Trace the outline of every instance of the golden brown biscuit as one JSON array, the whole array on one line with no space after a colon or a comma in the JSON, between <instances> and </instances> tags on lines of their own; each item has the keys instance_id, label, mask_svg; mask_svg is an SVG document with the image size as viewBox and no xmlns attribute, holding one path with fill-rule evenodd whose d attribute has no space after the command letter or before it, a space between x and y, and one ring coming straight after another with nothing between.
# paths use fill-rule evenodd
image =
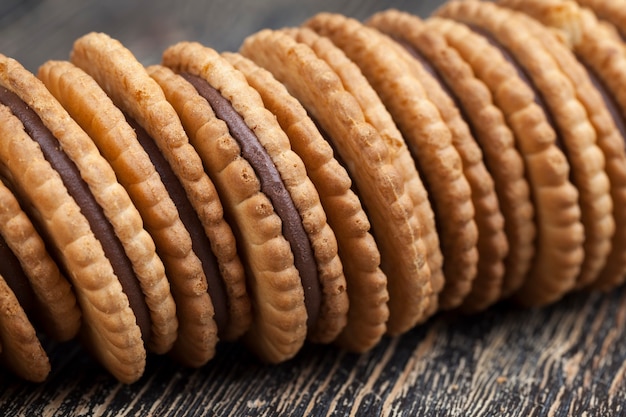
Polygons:
<instances>
[{"instance_id":1,"label":"golden brown biscuit","mask_svg":"<svg viewBox=\"0 0 626 417\"><path fill-rule=\"evenodd\" d=\"M332 148L323 137L300 103L270 73L239 54L229 53L223 56L245 75L249 84L258 91L262 98L265 106L275 114L279 123L289 138L292 148L303 160L309 176L319 192L321 202L327 214L329 224L335 233L346 282L349 305L346 324L336 341L341 346L352 351L362 352L374 346L385 333L388 316L386 277L380 269L380 255L375 242L369 231L369 221L356 195L351 188L352 183L346 171L333 156Z\"/></svg>"},{"instance_id":2,"label":"golden brown biscuit","mask_svg":"<svg viewBox=\"0 0 626 417\"><path fill-rule=\"evenodd\" d=\"M482 56L498 58L497 51L486 43L484 39L452 21L435 18L429 18L426 22L429 31L443 37L450 51L449 58L457 55L465 64L458 67L454 77L448 77L447 82L454 88L459 90L457 95L465 113L471 122L477 139L481 145L485 161L494 179L501 208L505 216L505 230L510 247L505 262L505 271L502 283L501 297L507 297L521 286L530 267L535 252L534 241L536 234L536 228L534 222L534 211L524 165L523 156L516 144L516 135L506 121L506 115L501 109L486 80L481 77L490 59L478 60L470 58ZM519 107L508 107L509 112L521 111L529 103L519 102ZM527 126L531 126L532 119L526 121ZM472 51L473 55L468 56L467 51ZM539 108L530 108L539 112Z\"/></svg>"},{"instance_id":3,"label":"golden brown biscuit","mask_svg":"<svg viewBox=\"0 0 626 417\"><path fill-rule=\"evenodd\" d=\"M51 92L90 136L103 155L111 164L120 182L128 191L142 217L148 231L154 237L157 252L163 261L177 307L178 329L172 353L179 361L190 366L200 366L214 355L214 348L217 341L217 325L213 319L206 291L199 294L197 289L206 287L206 275L211 274L215 275L216 263L205 234L190 231L203 229L192 209L184 210L182 201L174 202L165 184L169 184L169 190L175 189L175 182L167 177L167 173L159 172L152 161L149 152L150 148L142 146L142 138L148 135L139 127L133 128L122 113L93 79L83 71L69 62L59 61L50 61L40 67L38 75Z\"/></svg>"},{"instance_id":4,"label":"golden brown biscuit","mask_svg":"<svg viewBox=\"0 0 626 417\"><path fill-rule=\"evenodd\" d=\"M554 60L564 75L571 83L574 95L581 105L581 110L564 108L564 102L558 105L562 97L555 99L556 96L567 96L561 91L553 95L544 90L543 95L547 103L554 101L549 111L554 119L572 170L572 181L579 191L579 203L581 207L582 221L585 228L585 257L576 284L577 289L596 281L600 273L605 267L611 251L612 239L615 233L615 221L612 215L613 203L610 192L610 182L605 170L606 159L600 144L607 140L613 144L608 144L609 149L623 143L615 127L600 95L593 85L585 68L577 61L575 57L552 32L524 14L514 12L529 34L539 40L546 51ZM577 129L571 129L573 116L578 114L587 116ZM592 130L591 135L586 132L589 126ZM608 122L608 129L604 128Z\"/></svg>"},{"instance_id":5,"label":"golden brown biscuit","mask_svg":"<svg viewBox=\"0 0 626 417\"><path fill-rule=\"evenodd\" d=\"M264 30L246 39L241 48L241 53L268 70L287 87L290 93L300 101L327 136L354 183L359 197L369 217L372 227L372 232L381 253L381 267L388 277L389 304L390 314L388 325L388 334L399 334L409 329L425 317L428 300L431 296L430 272L426 260L426 250L420 236L420 226L405 178L395 167L393 153L397 150L387 144L377 131L367 122L357 101L344 87L336 73L307 46L280 32Z\"/></svg>"},{"instance_id":6,"label":"golden brown biscuit","mask_svg":"<svg viewBox=\"0 0 626 417\"><path fill-rule=\"evenodd\" d=\"M476 212L475 218L478 228L478 242L479 258L477 274L470 293L463 303L463 310L468 311L481 310L498 300L502 292L503 281L520 280L512 275L517 272L525 275L523 265L505 269L505 262L530 265L534 232L532 220L532 207L529 196L528 185L524 177L522 158L514 147L514 139L500 111L493 103L486 86L474 76L473 71L454 49L447 45L445 38L437 32L433 25L414 16L393 9L373 15L368 23L391 36L411 52L436 79L459 106L459 111L450 110L451 113L462 113L471 128L471 135L463 123L452 124L452 120L446 121L453 134L453 141L463 160L464 173L472 188L472 198ZM456 109L454 105L444 104L438 108ZM432 83L422 77L422 83L426 88Z\"/></svg>"},{"instance_id":7,"label":"golden brown biscuit","mask_svg":"<svg viewBox=\"0 0 626 417\"><path fill-rule=\"evenodd\" d=\"M528 85L512 92L518 97L521 90L531 102L545 101L545 110L533 113L535 130L522 125L530 114L510 115L505 103L499 103L518 138L518 145L524 155L536 210L538 235L536 257L526 281L520 290L518 298L524 304L544 304L557 299L574 287L581 270L582 259L586 259L591 272L604 260L610 248L611 219L610 214L611 201L608 195L608 181L603 171L604 157L595 144L595 132L585 115L583 106L575 96L571 85L550 53L545 50L540 40L530 34L521 16L487 2L448 2L437 12L444 17L448 17L469 25L487 36L492 46L501 45L498 71L507 75L503 82L517 82L528 73ZM569 181L570 171L575 181L589 184L591 178L598 180L592 188L579 184L580 192L597 193L598 199L579 198L578 192ZM557 126L564 146L568 146L568 156L572 159L572 170L564 153L557 146L555 130ZM586 204L586 229L581 228L582 212L579 203ZM582 246L596 251L598 256L585 256ZM553 117L556 123L554 129L546 122ZM583 156L588 162L584 165L578 163ZM529 91L528 86L535 87L537 92ZM504 54L511 59L509 63L503 58ZM599 216L588 216L595 210ZM595 235L582 235L588 230ZM489 61L489 68L494 68L493 61Z\"/></svg>"},{"instance_id":8,"label":"golden brown biscuit","mask_svg":"<svg viewBox=\"0 0 626 417\"><path fill-rule=\"evenodd\" d=\"M72 179L80 178L55 142L57 134L65 139L88 138L37 79L14 60L0 56L0 79L3 104L0 108L0 135L12 139L0 142L0 170L28 212L29 217L45 235L61 266L68 272L82 312L82 336L91 350L107 369L121 381L133 382L142 375L145 365L146 352L143 337L149 338L150 315L139 285L119 243L115 244L115 232L106 228L108 221L91 198L87 187ZM94 176L106 185L110 185L113 177L104 175L105 171ZM90 152L90 160L98 167L96 153ZM123 273L127 272L127 279L122 287ZM23 98L15 94L13 90L20 92ZM84 204L80 207L76 200Z\"/></svg>"},{"instance_id":9,"label":"golden brown biscuit","mask_svg":"<svg viewBox=\"0 0 626 417\"><path fill-rule=\"evenodd\" d=\"M448 309L458 306L470 290L472 281L475 277L478 256L476 248L477 234L470 187L462 171L462 160L452 142L452 134L411 67L418 64L398 49L391 47L392 41L387 37L355 20L336 15L321 13L304 23L322 35L328 37L356 63L388 109L404 136L425 185L434 212L444 260L443 264L445 283L439 298L440 307Z\"/></svg>"},{"instance_id":10,"label":"golden brown biscuit","mask_svg":"<svg viewBox=\"0 0 626 417\"><path fill-rule=\"evenodd\" d=\"M250 195L254 198L266 197L282 225L282 231L266 235L265 240L268 244L283 236L289 250L283 252L290 260L283 258L283 271L277 270L277 274L293 270L301 281L306 309L306 324L310 338L322 342L332 341L344 326L347 308L345 281L334 234L328 225L317 192L308 177L302 160L292 151L287 137L273 115L264 106L260 96L246 81L245 77L215 51L196 43L181 43L167 49L163 56L163 64L179 73L193 85L189 97L201 95L211 107L204 106L209 116L215 115L227 128L233 148L238 147L244 162L249 164L258 180L259 187ZM261 325L255 321L248 339L261 356L271 361L282 360L273 353L281 349L263 326L271 326L285 319L285 313L277 314L262 305L272 302L272 297L258 297L254 303L268 322ZM260 295L267 291L264 287L266 280L257 274L265 272L260 268L249 268L268 256L262 253L252 253L248 235L240 229L239 236L247 248L246 254L249 270L254 271L255 287ZM220 191L226 200L234 188L245 188L243 183L254 183L251 178L235 171L235 175L230 177L231 183L222 182ZM230 214L237 219L237 227L249 230L255 226L239 207L232 203ZM197 143L210 142L224 136L224 132L211 138L194 137ZM168 84L169 93L179 92L182 87ZM184 102L176 106L182 114ZM262 246L264 240L258 240L255 245ZM265 343L258 342L260 337L266 338ZM202 129L200 124L190 132ZM289 296L284 292L278 296ZM286 353L291 347L285 346ZM284 360L292 355L286 354ZM196 109L196 115L202 112Z\"/></svg>"},{"instance_id":11,"label":"golden brown biscuit","mask_svg":"<svg viewBox=\"0 0 626 417\"><path fill-rule=\"evenodd\" d=\"M394 166L403 177L406 184L406 188L414 204L416 218L420 219L421 229L421 239L425 246L426 252L426 258L430 271L430 277L432 292L425 318L431 315L438 310L438 298L444 286L444 280L442 267L443 261L438 234L436 228L433 210L428 202L428 197L419 175L416 175L415 164L401 134L387 110L356 64L349 59L342 50L337 47L327 38L321 36L308 28L295 28L282 31L300 42L305 44L311 48L319 58L324 60L338 76L341 80L346 91L352 94L361 108L366 121L374 127L394 151L391 154Z\"/></svg>"},{"instance_id":12,"label":"golden brown biscuit","mask_svg":"<svg viewBox=\"0 0 626 417\"><path fill-rule=\"evenodd\" d=\"M148 74L145 68L136 59L133 54L118 41L102 33L90 33L76 40L71 55L71 61L95 79L116 105L142 128L152 139L148 144L155 143L160 151L152 154L165 157L164 168L170 168L184 191L182 198L186 198L194 209L210 242L211 249L217 260L219 274L207 275L208 284L195 288L191 298L200 297L206 298L206 285L211 296L211 303L199 302L195 308L203 308L203 317L209 316L212 302L218 323L224 323L223 328L217 328L222 338L233 340L247 330L250 322L250 307L245 285L244 270L238 255L235 239L231 228L223 216L223 209L213 183L204 170L201 159L191 145L176 112L168 102L159 86ZM223 309L216 309L217 303L226 301ZM193 228L192 233L200 231Z\"/></svg>"},{"instance_id":13,"label":"golden brown biscuit","mask_svg":"<svg viewBox=\"0 0 626 417\"><path fill-rule=\"evenodd\" d=\"M563 54L561 66L577 86L578 94L583 101L591 122L596 130L598 145L604 153L606 161L606 172L610 181L614 209L615 231L611 243L611 251L604 267L596 279L579 279L578 288L590 284L597 288L609 289L621 284L626 277L626 213L618 207L626 205L626 152L624 146L626 135L626 91L623 87L626 83L626 51L621 40L613 38L607 26L598 21L591 11L577 6L574 2L557 0L541 1L530 0L523 2L508 0L499 4L525 12L547 25L559 30L585 68L570 63L571 59L567 54ZM559 45L552 49L560 49Z\"/></svg>"},{"instance_id":14,"label":"golden brown biscuit","mask_svg":"<svg viewBox=\"0 0 626 417\"><path fill-rule=\"evenodd\" d=\"M91 140L77 124L66 122L69 116L41 83L25 70L21 71L16 66L13 72L4 72L2 80L5 87L11 90L23 103L33 109L51 131L58 129L61 133L55 135L62 150L59 155L66 155L71 160L70 164L76 167L82 180L93 196L93 200L101 209L104 215L103 220L111 225L119 243L104 244L105 251L112 249L113 245L120 245L119 249L130 262L127 279L133 282L138 281L142 294L137 298L144 298L150 315L150 324L149 335L146 339L147 346L157 352L164 352L170 347L174 339L176 324L174 306L162 263L155 251L154 242L144 229L141 218L124 189L117 181L114 173L109 164L101 156ZM11 109L14 113L18 110L19 102Z\"/></svg>"},{"instance_id":15,"label":"golden brown biscuit","mask_svg":"<svg viewBox=\"0 0 626 417\"><path fill-rule=\"evenodd\" d=\"M257 335L254 351L266 361L279 362L294 355L302 347L307 333L307 314L304 302L304 291L289 244L282 234L282 223L270 200L260 189L261 185L253 168L242 155L241 147L230 134L224 121L217 118L206 100L197 93L192 85L166 67L152 65L149 69L152 77L159 82L170 100L176 107L187 108L191 113L190 117L181 112L181 117L190 136L220 192L223 204L237 237L238 246L245 264L249 290L252 302L253 320L249 334ZM206 139L202 141L196 141L196 131L202 131ZM195 104L186 106L187 100ZM179 91L185 94L176 96ZM264 283L258 286L257 281Z\"/></svg>"},{"instance_id":16,"label":"golden brown biscuit","mask_svg":"<svg viewBox=\"0 0 626 417\"><path fill-rule=\"evenodd\" d=\"M36 382L43 382L47 377L50 371L50 365L48 357L41 344L33 327L12 290L0 274L0 344L2 348L0 352L0 359L2 363L18 376L26 380Z\"/></svg>"}]
</instances>

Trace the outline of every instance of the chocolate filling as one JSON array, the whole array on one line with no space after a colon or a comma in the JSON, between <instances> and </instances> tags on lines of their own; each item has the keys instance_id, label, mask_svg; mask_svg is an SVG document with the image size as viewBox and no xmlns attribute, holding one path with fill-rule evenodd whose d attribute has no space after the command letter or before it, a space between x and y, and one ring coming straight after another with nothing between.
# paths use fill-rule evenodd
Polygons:
<instances>
[{"instance_id":1,"label":"chocolate filling","mask_svg":"<svg viewBox=\"0 0 626 417\"><path fill-rule=\"evenodd\" d=\"M182 185L153 139L147 133L135 120L126 115L128 123L134 128L138 140L148 155L178 211L181 221L190 234L192 245L192 249L201 262L207 281L208 289L214 308L214 317L219 331L223 331L227 327L229 320L226 289L222 280L217 260L211 248L210 242L198 217Z\"/></svg>"},{"instance_id":2,"label":"chocolate filling","mask_svg":"<svg viewBox=\"0 0 626 417\"><path fill-rule=\"evenodd\" d=\"M27 314L31 312L35 306L35 296L28 279L23 269L19 260L5 240L0 234L0 274L11 289L15 295L18 301Z\"/></svg>"},{"instance_id":3,"label":"chocolate filling","mask_svg":"<svg viewBox=\"0 0 626 417\"><path fill-rule=\"evenodd\" d=\"M23 122L25 130L39 145L46 159L59 174L66 188L79 206L81 211L88 221L94 235L100 241L106 257L108 258L134 313L143 338L146 344L149 340L151 331L151 318L140 285L122 245L111 224L106 217L102 208L95 199L74 163L62 150L56 138L46 127L36 113L31 109L15 94L5 88L0 88L0 102L10 108L13 114ZM17 194L22 201L29 201L23 190L18 189ZM29 216L35 222L39 217L30 211ZM24 203L23 208L28 212L32 206ZM48 242L52 241L46 233L41 234Z\"/></svg>"},{"instance_id":4,"label":"chocolate filling","mask_svg":"<svg viewBox=\"0 0 626 417\"><path fill-rule=\"evenodd\" d=\"M303 225L302 220L289 193L284 184L280 175L271 158L254 133L246 124L243 119L232 106L229 100L225 98L205 80L192 74L185 73L180 74L195 87L199 94L207 100L219 118L226 123L232 136L240 145L243 157L249 162L259 178L261 185L261 190L270 200L276 212L282 221L283 235L290 244L294 257L294 264L299 272L304 290L305 304L307 312L307 327L312 327L317 319L321 302L321 290L318 278L317 267L310 242Z\"/></svg>"}]
</instances>

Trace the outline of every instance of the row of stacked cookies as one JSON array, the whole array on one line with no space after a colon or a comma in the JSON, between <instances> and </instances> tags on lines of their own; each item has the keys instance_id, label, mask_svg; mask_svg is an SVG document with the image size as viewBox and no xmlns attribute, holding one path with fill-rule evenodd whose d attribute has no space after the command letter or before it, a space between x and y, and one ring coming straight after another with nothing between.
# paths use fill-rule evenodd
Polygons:
<instances>
[{"instance_id":1,"label":"row of stacked cookies","mask_svg":"<svg viewBox=\"0 0 626 417\"><path fill-rule=\"evenodd\" d=\"M502 0L498 3L471 0L447 2L428 20L390 9L362 22L339 15L321 13L297 28L259 31L246 39L238 53L220 52L196 42L181 42L164 51L162 64L145 67L122 44L102 33L89 33L76 41L68 61L46 61L35 76L10 57L0 56L0 278L0 356L6 366L23 378L42 382L51 368L37 334L61 341L77 338L120 382L134 382L143 374L147 352L170 355L184 366L200 367L213 358L218 340L241 340L265 362L282 362L296 355L305 342L332 343L356 353L371 349L385 335L400 335L442 310L477 312L504 298L528 306L545 305L574 290L609 290L626 277L626 182L625 124L626 108L626 8L618 1Z\"/></svg>"}]
</instances>

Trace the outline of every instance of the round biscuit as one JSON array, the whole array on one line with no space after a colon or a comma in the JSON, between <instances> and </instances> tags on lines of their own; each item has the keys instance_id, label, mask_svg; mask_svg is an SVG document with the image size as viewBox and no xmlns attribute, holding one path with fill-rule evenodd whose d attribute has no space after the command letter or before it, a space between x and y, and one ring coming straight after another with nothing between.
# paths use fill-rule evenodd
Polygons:
<instances>
[{"instance_id":1,"label":"round biscuit","mask_svg":"<svg viewBox=\"0 0 626 417\"><path fill-rule=\"evenodd\" d=\"M449 309L459 306L471 287L471 281L475 278L478 257L476 247L477 233L470 187L463 173L461 158L453 144L451 132L411 68L415 62L404 56L399 50L392 47L393 41L376 30L367 27L355 20L338 15L322 13L307 21L304 25L329 38L355 62L378 94L403 134L424 182L435 216L435 222L440 236L441 248L444 258L443 267L445 282L439 297L440 308Z\"/></svg>"},{"instance_id":2,"label":"round biscuit","mask_svg":"<svg viewBox=\"0 0 626 417\"><path fill-rule=\"evenodd\" d=\"M123 188L117 181L115 173L88 136L82 136L72 141L60 138L59 141L65 152L74 160L98 202L103 208L122 243L129 258L133 264L133 268L142 286L150 312L151 324L151 335L146 347L157 353L163 353L169 350L174 342L176 335L177 322L175 316L175 308L162 262L156 253L156 249L152 239L143 228L143 221L140 214Z\"/></svg>"},{"instance_id":3,"label":"round biscuit","mask_svg":"<svg viewBox=\"0 0 626 417\"><path fill-rule=\"evenodd\" d=\"M438 307L438 297L444 286L444 280L442 267L443 261L438 234L435 225L434 214L427 198L427 194L419 176L416 172L414 162L402 136L387 110L356 64L349 59L342 50L337 47L327 38L321 36L309 28L303 27L284 31L297 41L310 47L320 59L324 60L340 79L345 89L355 98L361 109L367 123L376 129L392 151L393 164L402 176L406 184L406 188L413 202L415 213L421 224L421 239L426 249L426 258L430 271L430 277L432 292L425 317L434 314Z\"/></svg>"},{"instance_id":4,"label":"round biscuit","mask_svg":"<svg viewBox=\"0 0 626 417\"><path fill-rule=\"evenodd\" d=\"M608 194L608 182L603 172L604 157L595 144L595 133L584 113L584 109L573 93L573 88L552 57L542 46L540 41L527 32L519 17L495 5L481 2L450 2L439 9L438 14L470 25L490 34L513 54L537 86L560 125L569 124L564 133L563 141L568 143L570 157L580 158L583 151L588 151L588 164L571 169L566 156L556 145L556 134L547 122L547 116L542 113L539 124L533 120L534 129L521 125L528 113L510 114L505 107L506 103L499 104L517 136L518 145L524 156L535 205L538 233L536 257L526 281L518 292L518 300L524 304L541 305L558 299L574 287L584 258L594 265L602 261L585 255L583 244L589 246L590 236L585 235L586 230L581 223L582 217L578 190L572 184L569 179L570 174L583 182L596 176L599 180L595 191L601 197L595 207L602 214L596 219L588 219L596 228L598 243L593 249L599 249L602 258L608 254L607 227L611 221L607 211L611 204ZM521 74L500 54L498 74L507 73L503 81L517 83L516 88L525 83L519 82ZM513 93L517 99L520 92L528 94L533 102L539 98L525 86ZM488 68L494 73L494 62L490 60ZM585 168L590 170L590 175L582 174ZM549 95L548 91L562 93ZM522 136L524 128L528 134Z\"/></svg>"},{"instance_id":5,"label":"round biscuit","mask_svg":"<svg viewBox=\"0 0 626 417\"><path fill-rule=\"evenodd\" d=\"M93 234L87 220L82 214L79 207L68 193L59 175L49 164L39 147L24 130L22 123L4 106L0 106L0 135L12 140L0 141L0 171L30 207L29 217L42 228L48 236L62 267L67 270L82 313L81 335L87 346L109 372L121 381L130 383L137 380L143 373L145 366L146 352L139 327L122 287L105 255L100 243ZM18 74L25 69L11 58L1 57L0 64L4 74L14 74L13 68L18 68Z\"/></svg>"},{"instance_id":6,"label":"round biscuit","mask_svg":"<svg viewBox=\"0 0 626 417\"><path fill-rule=\"evenodd\" d=\"M40 80L25 69L20 70L16 67L13 71L4 73L3 81L10 85L9 89L16 94L39 115L42 121L57 139L65 154L71 159L113 228L128 258L131 262L134 273L140 285L150 315L151 333L148 347L156 352L164 352L170 348L174 340L176 331L175 308L162 262L156 253L154 242L143 226L141 217L125 190L118 181L113 170L106 160L102 157L94 143L50 93Z\"/></svg>"},{"instance_id":7,"label":"round biscuit","mask_svg":"<svg viewBox=\"0 0 626 417\"><path fill-rule=\"evenodd\" d=\"M148 155L138 140L135 131L127 122L122 112L91 77L79 68L67 61L49 61L39 68L38 76L77 122L90 136L103 155L111 164L120 182L127 190L141 215L147 230L155 241L157 252L163 261L175 303L178 326L171 354L184 364L190 366L200 366L214 356L217 339L217 329L206 285L206 278L200 260L193 251L191 237L180 218L176 207Z\"/></svg>"},{"instance_id":8,"label":"round biscuit","mask_svg":"<svg viewBox=\"0 0 626 417\"><path fill-rule=\"evenodd\" d=\"M561 135L566 156L570 162L572 183L578 188L582 222L585 229L585 239L584 246L585 256L580 273L576 281L575 288L581 288L597 281L600 273L606 268L612 248L612 241L615 234L615 221L613 215L613 200L611 196L611 183L606 171L606 159L602 144L612 153L612 148L623 146L623 141L616 128L600 94L592 83L588 73L572 53L553 32L526 15L515 11L513 12L523 25L524 30L540 42L570 85L571 89L561 90L557 82L553 79L543 84L542 95L548 106ZM573 100L567 101L565 91L572 94ZM575 119L579 124L572 123Z\"/></svg>"},{"instance_id":9,"label":"round biscuit","mask_svg":"<svg viewBox=\"0 0 626 417\"><path fill-rule=\"evenodd\" d=\"M481 38L470 32L456 38L452 35L456 32L462 32L465 28L451 21L446 21L439 18L429 18L426 22L428 32L438 35L447 44L448 58L455 69L449 70L445 62L439 62L439 69L444 75L447 84L454 90L466 116L470 121L476 139L480 144L485 159L485 163L492 174L501 208L505 218L505 228L509 248L505 261L505 268L500 297L506 297L521 286L529 269L535 252L534 243L536 232L534 221L534 210L530 194L530 187L526 178L523 158L516 145L515 134L507 124L505 115L499 107L492 92L459 50L459 45L454 45L453 38L462 43L465 35L467 48L490 54L493 50L481 42Z\"/></svg>"},{"instance_id":10,"label":"round biscuit","mask_svg":"<svg viewBox=\"0 0 626 417\"><path fill-rule=\"evenodd\" d=\"M90 33L76 40L71 55L71 62L93 77L119 108L138 122L154 140L184 188L198 216L211 243L212 250L217 258L228 301L229 316L228 328L224 329L222 337L226 339L235 339L246 331L251 320L249 299L246 291L244 270L237 252L236 242L232 230L223 217L223 209L214 185L204 170L201 160L194 148L189 144L189 140L175 111L168 102L158 84L148 75L144 66L139 63L132 53L118 41L102 33Z\"/></svg>"},{"instance_id":11,"label":"round biscuit","mask_svg":"<svg viewBox=\"0 0 626 417\"><path fill-rule=\"evenodd\" d=\"M375 242L369 231L369 222L358 198L351 188L352 183L346 171L333 156L333 151L302 106L272 74L238 53L223 54L233 65L245 75L249 84L259 92L266 107L275 114L279 123L288 136L293 150L302 158L308 175L318 190L321 202L327 214L328 222L335 233L346 282L349 305L346 324L336 341L340 346L351 351L363 352L373 347L385 333L388 316L386 278L380 267L380 255Z\"/></svg>"},{"instance_id":12,"label":"round biscuit","mask_svg":"<svg viewBox=\"0 0 626 417\"><path fill-rule=\"evenodd\" d=\"M244 76L214 50L197 44L186 44L177 49L176 45L165 52L163 60L165 65L172 68L177 72L186 72L200 76L224 96L252 130L273 161L302 220L302 224L312 247L322 294L319 315L308 332L312 339L327 342L332 341L345 325L347 308L343 270L338 256L336 238L328 223L316 189L307 175L304 164L301 159L292 149L288 138L271 112L266 109L258 92L248 84Z\"/></svg>"},{"instance_id":13,"label":"round biscuit","mask_svg":"<svg viewBox=\"0 0 626 417\"><path fill-rule=\"evenodd\" d=\"M318 277L322 292L322 297L319 316L315 325L308 333L311 341L319 343L328 343L333 341L345 327L347 322L348 300L346 290L346 281L341 260L339 256L337 238L333 229L328 222L327 213L322 204L318 189L307 173L307 165L299 153L294 150L289 136L278 120L279 116L266 106L262 96L258 95L259 99L258 103L264 110L269 120L275 121L270 131L275 132L271 137L278 137L279 129L286 140L285 145L297 158L298 165L303 169L302 185L298 186L304 191L299 191L294 187L288 187L291 193L302 193L295 201L303 219L309 218L313 219L319 217L318 223L309 225L305 221L305 228L312 242L318 267ZM268 149L273 147L272 142L263 142ZM277 164L281 173L288 167ZM280 161L283 157L276 155L276 161ZM223 53L222 58L228 61ZM253 67L257 66L248 60ZM247 76L243 73L248 85ZM311 207L303 208L313 203ZM257 94L257 90L250 86ZM303 197L309 195L307 199Z\"/></svg>"},{"instance_id":14,"label":"round biscuit","mask_svg":"<svg viewBox=\"0 0 626 417\"><path fill-rule=\"evenodd\" d=\"M283 237L281 219L274 210L270 199L261 192L261 184L253 168L241 154L241 147L231 135L225 122L217 118L208 102L198 94L196 88L166 66L152 66L148 68L151 76L160 84L168 99L178 112L192 143L197 149L220 194L225 209L232 222L246 269L253 314L251 329L243 336L250 348L263 359L272 362L280 362L295 355L303 345L307 332L306 322L307 315L304 303L304 292L298 272L293 263L293 256L287 240Z\"/></svg>"},{"instance_id":15,"label":"round biscuit","mask_svg":"<svg viewBox=\"0 0 626 417\"><path fill-rule=\"evenodd\" d=\"M402 43L409 45L426 59L437 79L450 95L448 100L443 90L435 87L433 82L417 74L434 103L444 101L438 106L453 135L453 142L462 158L464 173L472 189L472 200L476 211L475 218L478 229L478 246L479 258L476 278L473 282L471 291L464 300L462 307L464 311L479 311L499 300L506 275L505 263L506 257L512 257L518 262L530 263L533 233L523 233L515 229L534 231L532 224L532 209L521 157L514 147L512 134L505 124L502 114L492 103L490 94L482 82L476 79L471 69L453 48L449 47L443 37L416 16L393 10L389 10L374 15L368 23ZM496 162L504 165L508 174L503 178L495 178L501 170L491 174L494 154L505 161ZM509 256L507 234L510 238L513 253ZM501 213L497 190L499 191L504 204ZM506 196L515 197L511 202L504 200ZM469 126L464 123L462 116L466 116ZM459 111L454 104L449 99L459 104ZM505 229L505 217L510 228Z\"/></svg>"},{"instance_id":16,"label":"round biscuit","mask_svg":"<svg viewBox=\"0 0 626 417\"><path fill-rule=\"evenodd\" d=\"M387 330L389 334L398 334L408 330L425 317L426 310L431 294L430 272L425 258L426 250L420 236L420 225L403 176L394 165L393 150L366 120L358 103L350 93L346 91L336 73L307 46L297 42L288 35L275 31L263 30L247 38L240 49L241 53L269 71L302 103L312 117L327 134L353 181L372 226L372 232L381 253L381 269L387 274L390 312Z\"/></svg>"},{"instance_id":17,"label":"round biscuit","mask_svg":"<svg viewBox=\"0 0 626 417\"><path fill-rule=\"evenodd\" d=\"M622 41L611 36L607 27L597 20L591 11L578 7L575 3L558 0L542 1L531 0L522 2L508 0L500 3L508 7L523 11L545 24L559 30L588 72L588 76L584 75L585 70L580 66L569 63L573 59L567 54L559 54L562 58L561 66L577 87L578 93L589 115L590 120L597 132L597 141L605 156L606 164L605 169L610 181L614 209L615 231L611 244L611 251L604 266L597 279L579 282L579 287L589 284L596 288L609 289L621 284L626 278L626 213L618 208L626 205L626 151L624 146L626 131L626 91L623 87L626 83L626 49L623 45ZM561 49L557 45L551 49Z\"/></svg>"},{"instance_id":18,"label":"round biscuit","mask_svg":"<svg viewBox=\"0 0 626 417\"><path fill-rule=\"evenodd\" d=\"M508 188L503 185L498 192L504 207L511 206L511 215L507 219L507 234L510 241L522 241L519 253L511 245L506 267L508 272L503 282L502 297L508 297L522 286L534 260L536 231L532 195L526 164L525 150L536 148L531 144L554 141L555 133L548 124L542 109L535 103L533 93L518 75L515 69L495 47L484 37L472 31L468 27L452 20L432 17L427 20L428 28L444 37L449 47L453 48L470 67L478 81L484 84L493 101L494 110L502 113L506 124L513 134L512 143L492 141L490 146L484 147L486 157L493 161L489 167L495 171L494 179L518 178L520 174L525 176L522 180L525 185ZM510 177L515 170L508 171L507 166L517 167L518 156L504 151L512 148L522 159L521 171ZM517 143L528 143L522 147Z\"/></svg>"}]
</instances>

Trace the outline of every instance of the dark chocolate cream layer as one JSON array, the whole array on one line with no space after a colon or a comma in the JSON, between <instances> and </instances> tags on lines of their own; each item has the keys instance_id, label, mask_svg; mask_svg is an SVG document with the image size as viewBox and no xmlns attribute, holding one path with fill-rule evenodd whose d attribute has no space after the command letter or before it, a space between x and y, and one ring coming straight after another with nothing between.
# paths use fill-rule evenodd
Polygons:
<instances>
[{"instance_id":1,"label":"dark chocolate cream layer","mask_svg":"<svg viewBox=\"0 0 626 417\"><path fill-rule=\"evenodd\" d=\"M57 140L35 112L31 109L15 94L5 88L0 88L0 102L10 108L12 112L23 124L26 131L32 139L38 143L46 159L59 174L69 193L80 207L82 213L88 221L92 231L101 244L105 254L119 280L124 292L128 298L130 306L134 313L144 341L148 343L151 332L151 319L140 284L133 270L132 265L124 249L111 224L85 182L81 177L80 172L74 163L62 150ZM50 248L51 240L43 227L37 227ZM25 191L16 188L16 194L21 201L28 201ZM31 204L22 205L33 222L38 220L39 216L28 212Z\"/></svg>"},{"instance_id":2,"label":"dark chocolate cream layer","mask_svg":"<svg viewBox=\"0 0 626 417\"><path fill-rule=\"evenodd\" d=\"M212 250L211 245L200 220L187 196L183 186L153 139L149 135L135 120L126 115L128 123L134 128L138 140L148 155L168 193L177 208L180 219L190 235L193 251L201 262L208 286L208 291L214 307L214 319L218 327L218 331L226 328L229 321L228 303L226 290L222 279L217 260Z\"/></svg>"},{"instance_id":3,"label":"dark chocolate cream layer","mask_svg":"<svg viewBox=\"0 0 626 417\"><path fill-rule=\"evenodd\" d=\"M255 134L247 125L239 113L234 109L229 100L224 97L203 78L187 73L180 74L195 87L199 94L207 100L213 109L217 117L225 122L232 136L240 145L243 158L248 161L260 180L261 190L270 200L277 215L281 218L283 234L290 245L294 256L294 264L300 275L304 289L305 305L308 314L307 325L311 328L317 319L321 302L321 293L316 264L310 241L302 223L299 213L273 161Z\"/></svg>"},{"instance_id":4,"label":"dark chocolate cream layer","mask_svg":"<svg viewBox=\"0 0 626 417\"><path fill-rule=\"evenodd\" d=\"M35 306L34 294L24 270L19 260L0 233L0 276L3 278L15 295L19 303L27 314L31 312Z\"/></svg>"}]
</instances>

